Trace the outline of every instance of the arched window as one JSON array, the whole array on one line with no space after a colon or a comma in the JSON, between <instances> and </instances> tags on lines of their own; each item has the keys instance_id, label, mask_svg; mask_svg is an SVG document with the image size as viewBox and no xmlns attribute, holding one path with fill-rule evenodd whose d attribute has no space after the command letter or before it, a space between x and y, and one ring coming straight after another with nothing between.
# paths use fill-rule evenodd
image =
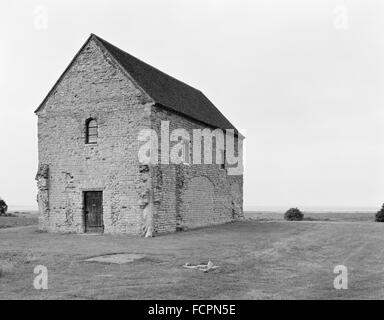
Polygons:
<instances>
[{"instance_id":1,"label":"arched window","mask_svg":"<svg viewBox=\"0 0 384 320\"><path fill-rule=\"evenodd\" d=\"M88 119L86 122L86 143L89 144L93 144L97 143L98 132L98 128L97 123L95 119Z\"/></svg>"}]
</instances>

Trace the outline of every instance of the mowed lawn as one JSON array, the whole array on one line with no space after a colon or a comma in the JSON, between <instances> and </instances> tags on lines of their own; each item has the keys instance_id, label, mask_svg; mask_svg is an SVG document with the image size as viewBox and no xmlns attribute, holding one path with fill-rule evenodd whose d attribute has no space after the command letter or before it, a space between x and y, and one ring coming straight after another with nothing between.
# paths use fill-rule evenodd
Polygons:
<instances>
[{"instance_id":1,"label":"mowed lawn","mask_svg":"<svg viewBox=\"0 0 384 320\"><path fill-rule=\"evenodd\" d=\"M0 299L352 299L384 299L384 223L339 221L309 221L295 222L273 221L246 221L147 238L111 235L50 234L38 232L35 226L0 229ZM146 257L125 264L118 264L83 261L88 258L111 253L137 253ZM37 264L48 267L48 290L37 290L33 288L34 268ZM341 264L348 268L348 290L337 290L333 288L334 267ZM187 262L196 264L211 261L220 268L206 273L181 267Z\"/></svg>"}]
</instances>

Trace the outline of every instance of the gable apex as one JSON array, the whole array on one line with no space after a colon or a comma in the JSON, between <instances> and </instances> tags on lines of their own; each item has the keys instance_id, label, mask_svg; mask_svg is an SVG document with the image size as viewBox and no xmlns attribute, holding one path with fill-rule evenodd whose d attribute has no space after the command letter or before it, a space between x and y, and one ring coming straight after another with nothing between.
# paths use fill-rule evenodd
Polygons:
<instances>
[{"instance_id":1,"label":"gable apex","mask_svg":"<svg viewBox=\"0 0 384 320\"><path fill-rule=\"evenodd\" d=\"M36 114L43 108L46 102L88 43L92 40L105 52L109 55L128 79L141 91L147 95L158 105L165 108L216 128L227 129L234 129L236 133L241 135L231 123L215 106L200 90L196 89L181 81L176 79L131 55L92 33L88 38L66 68L37 109L35 111Z\"/></svg>"},{"instance_id":2,"label":"gable apex","mask_svg":"<svg viewBox=\"0 0 384 320\"><path fill-rule=\"evenodd\" d=\"M46 102L51 95L54 91L58 85L64 77L67 72L71 67L74 63L77 58L90 41L96 35L92 34L91 34L84 43L65 69L58 79L54 84L38 107L34 112L36 114L40 111L41 111Z\"/></svg>"}]
</instances>

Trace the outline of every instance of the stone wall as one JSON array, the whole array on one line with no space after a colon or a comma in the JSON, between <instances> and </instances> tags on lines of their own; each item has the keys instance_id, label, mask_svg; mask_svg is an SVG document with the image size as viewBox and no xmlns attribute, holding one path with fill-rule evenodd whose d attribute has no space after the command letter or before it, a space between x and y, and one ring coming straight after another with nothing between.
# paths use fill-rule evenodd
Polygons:
<instances>
[{"instance_id":1,"label":"stone wall","mask_svg":"<svg viewBox=\"0 0 384 320\"><path fill-rule=\"evenodd\" d=\"M95 41L91 40L76 59L55 90L49 97L44 107L38 114L39 165L49 166L47 183L49 187L49 193L44 193L44 186L40 188L38 197L40 201L48 196L49 208L40 207L40 229L61 232L84 232L83 209L83 191L92 190L103 190L103 219L106 233L123 233L139 234L142 212L140 195L149 188L148 181L142 178L137 158L139 144L136 133L142 128L148 128L150 124L150 110L152 102L146 95L135 87ZM85 144L85 125L87 118L96 118L98 125L98 144Z\"/></svg>"},{"instance_id":2,"label":"stone wall","mask_svg":"<svg viewBox=\"0 0 384 320\"><path fill-rule=\"evenodd\" d=\"M243 217L243 175L228 175L227 170L221 168L220 164L215 164L215 158L213 154L213 164L167 164L153 165L152 184L154 188L154 197L157 201L154 207L154 229L156 233L171 232L177 230L183 230L196 227L223 223L235 220ZM203 124L157 106L152 108L151 124L153 129L161 136L161 121L169 121L169 128L170 132L175 129L182 128L187 130L192 138L192 130L210 128ZM159 141L159 154L161 154L161 145ZM212 148L215 150L215 140ZM237 137L234 144L237 145ZM169 147L172 148L172 142Z\"/></svg>"}]
</instances>

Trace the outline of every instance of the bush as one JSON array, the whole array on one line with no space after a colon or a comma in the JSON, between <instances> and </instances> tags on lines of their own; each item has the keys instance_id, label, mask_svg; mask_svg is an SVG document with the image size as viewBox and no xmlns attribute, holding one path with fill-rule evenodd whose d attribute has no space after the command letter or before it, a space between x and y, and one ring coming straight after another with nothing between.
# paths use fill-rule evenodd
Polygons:
<instances>
[{"instance_id":1,"label":"bush","mask_svg":"<svg viewBox=\"0 0 384 320\"><path fill-rule=\"evenodd\" d=\"M375 221L378 222L384 222L384 205L383 203L381 210L378 211L375 216Z\"/></svg>"},{"instance_id":2,"label":"bush","mask_svg":"<svg viewBox=\"0 0 384 320\"><path fill-rule=\"evenodd\" d=\"M289 210L285 212L284 217L285 220L292 221L299 221L303 220L304 216L304 214L297 208L290 208Z\"/></svg>"},{"instance_id":3,"label":"bush","mask_svg":"<svg viewBox=\"0 0 384 320\"><path fill-rule=\"evenodd\" d=\"M0 215L5 215L8 209L8 207L4 200L0 199Z\"/></svg>"}]
</instances>

